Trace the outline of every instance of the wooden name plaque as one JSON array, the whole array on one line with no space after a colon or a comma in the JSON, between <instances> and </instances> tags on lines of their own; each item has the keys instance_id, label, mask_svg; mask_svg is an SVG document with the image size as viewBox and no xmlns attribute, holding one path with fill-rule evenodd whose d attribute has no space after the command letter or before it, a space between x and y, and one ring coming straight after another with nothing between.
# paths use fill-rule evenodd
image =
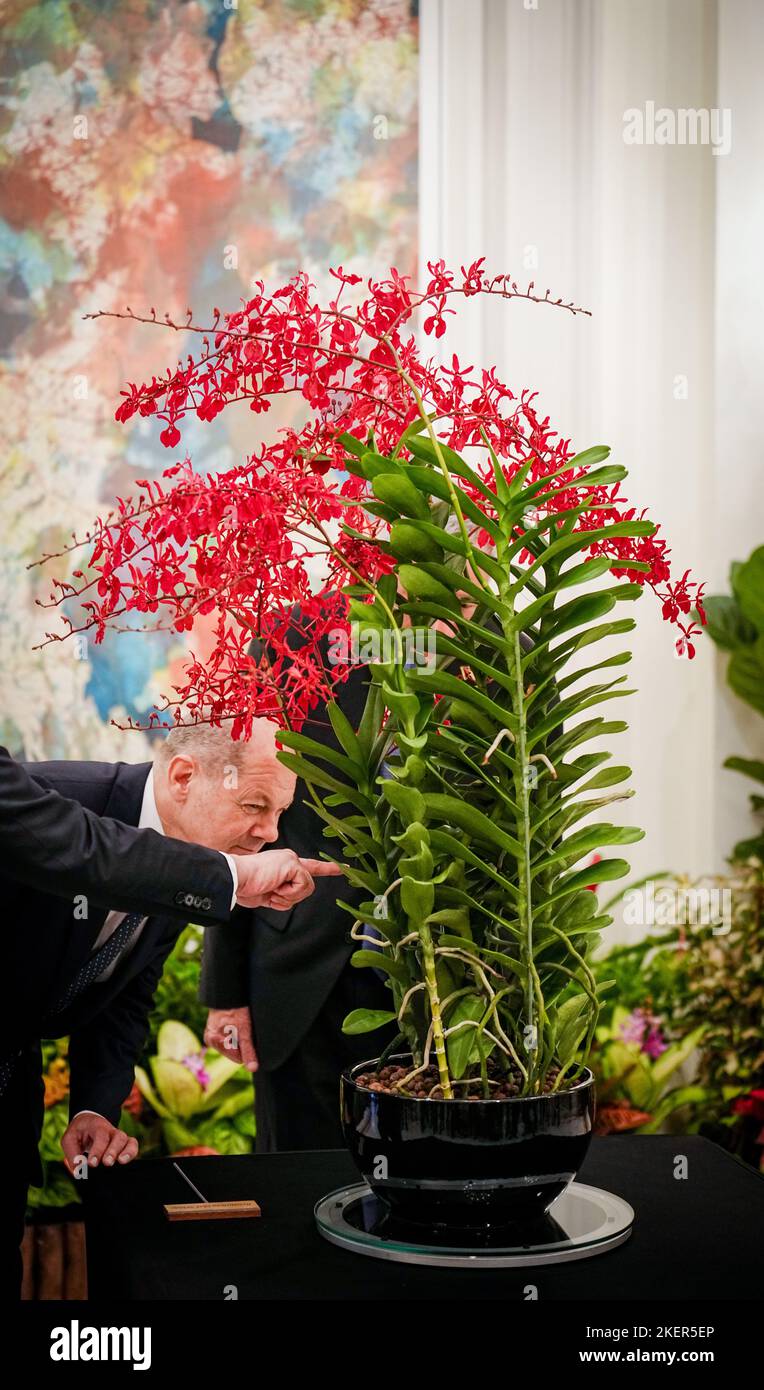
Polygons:
<instances>
[{"instance_id":1,"label":"wooden name plaque","mask_svg":"<svg viewBox=\"0 0 764 1390\"><path fill-rule=\"evenodd\" d=\"M249 1219L261 1217L261 1209L255 1200L238 1200L236 1201L214 1201L165 1204L163 1210L170 1221L221 1220L230 1219Z\"/></svg>"}]
</instances>

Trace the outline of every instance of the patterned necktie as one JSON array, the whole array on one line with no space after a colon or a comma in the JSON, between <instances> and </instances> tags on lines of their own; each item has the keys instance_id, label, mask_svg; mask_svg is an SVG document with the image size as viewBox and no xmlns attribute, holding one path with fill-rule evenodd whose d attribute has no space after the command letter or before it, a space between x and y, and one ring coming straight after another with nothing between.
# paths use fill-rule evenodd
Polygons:
<instances>
[{"instance_id":1,"label":"patterned necktie","mask_svg":"<svg viewBox=\"0 0 764 1390\"><path fill-rule=\"evenodd\" d=\"M145 918L145 913L131 913L126 915L122 921L106 940L88 959L80 968L52 1009L49 1018L59 1014L69 1007L98 977L105 970L120 956Z\"/></svg>"},{"instance_id":2,"label":"patterned necktie","mask_svg":"<svg viewBox=\"0 0 764 1390\"><path fill-rule=\"evenodd\" d=\"M19 1052L12 1057L0 1060L0 1097L7 1091L16 1069L21 1052Z\"/></svg>"},{"instance_id":3,"label":"patterned necktie","mask_svg":"<svg viewBox=\"0 0 764 1390\"><path fill-rule=\"evenodd\" d=\"M75 1001L124 950L145 918L144 913L133 913L127 915L102 945L84 963L42 1022L41 1030L42 1036L56 1036L57 1017ZM0 1058L0 1097L6 1092L16 1071L21 1054L20 1050L15 1056Z\"/></svg>"}]
</instances>

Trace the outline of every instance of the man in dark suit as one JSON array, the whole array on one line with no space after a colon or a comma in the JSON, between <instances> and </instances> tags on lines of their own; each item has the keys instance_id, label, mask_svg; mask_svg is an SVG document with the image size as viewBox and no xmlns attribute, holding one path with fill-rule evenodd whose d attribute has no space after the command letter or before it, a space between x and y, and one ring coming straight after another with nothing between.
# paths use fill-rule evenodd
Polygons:
<instances>
[{"instance_id":1,"label":"man in dark suit","mask_svg":"<svg viewBox=\"0 0 764 1390\"><path fill-rule=\"evenodd\" d=\"M259 909L251 913L236 912L228 928L211 927L205 934L200 997L211 1008L204 1040L255 1070L256 1143L258 1152L341 1147L343 1143L339 1118L339 1077L343 1068L377 1054L398 1030L386 1026L370 1035L346 1036L340 1031L343 1018L355 1008L390 1009L391 994L375 971L348 964L355 947L349 937L352 918L336 904L338 896L349 903L362 899L363 893L330 879L318 884L313 899L282 915ZM304 782L298 779L294 801L282 817L278 843L300 854L315 855L328 844ZM357 729L365 705L369 668L354 667L347 682L338 689L337 700L353 727ZM338 748L324 705L319 705L302 731L322 743ZM235 1049L230 1046L232 1028L239 1042Z\"/></svg>"},{"instance_id":2,"label":"man in dark suit","mask_svg":"<svg viewBox=\"0 0 764 1390\"><path fill-rule=\"evenodd\" d=\"M313 892L311 873L327 873L327 865L297 862L295 857L272 854L260 859L220 853L195 844L158 836L151 828L137 830L111 818L97 815L79 803L39 784L27 768L40 768L41 764L22 765L0 745L0 875L41 892L67 898L84 893L96 907L114 906L124 911L162 912L186 921L191 911L199 924L228 921L235 904L251 908L266 902L277 907L276 894L284 898L283 907Z\"/></svg>"},{"instance_id":3,"label":"man in dark suit","mask_svg":"<svg viewBox=\"0 0 764 1390\"><path fill-rule=\"evenodd\" d=\"M262 846L277 839L279 815L292 800L295 778L277 762L273 726L260 720L249 743L232 743L226 731L204 728L173 731L162 745L155 764L43 763L26 765L38 789L60 809L78 802L88 813L87 829L98 839L99 816L123 822L128 852L134 848L125 827L133 825L150 838L141 858L132 861L137 881L132 891L122 882L113 911L107 910L107 884L98 872L81 874L77 866L88 845L76 844L76 864L66 884L69 897L53 897L41 862L42 890L15 879L13 863L3 864L0 883L8 927L5 938L5 997L0 1029L0 1114L4 1139L0 1151L0 1231L6 1286L13 1292L19 1273L17 1246L22 1229L27 1184L40 1177L36 1147L42 1114L39 1038L70 1035L71 1121L61 1144L70 1167L85 1153L90 1165L131 1161L138 1145L117 1128L121 1105L131 1087L157 980L184 920L222 918L231 910L233 880L221 854L228 856L247 887L246 902L284 911L314 887L310 869L320 873L327 865L301 865L296 856L274 851L259 858L260 896L249 868ZM172 880L173 854L166 852L175 841L200 842L215 850L228 882L224 891L216 881L204 892L198 869L188 891L163 892L160 880L168 868ZM43 846L49 827L37 808L26 826ZM75 830L80 824L73 809L67 814ZM129 910L136 901L151 910Z\"/></svg>"}]
</instances>

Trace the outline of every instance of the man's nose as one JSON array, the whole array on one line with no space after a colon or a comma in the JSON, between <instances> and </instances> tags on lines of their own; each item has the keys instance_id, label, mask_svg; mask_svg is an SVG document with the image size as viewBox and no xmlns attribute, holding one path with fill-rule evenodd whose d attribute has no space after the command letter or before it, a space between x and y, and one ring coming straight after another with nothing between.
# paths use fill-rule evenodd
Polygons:
<instances>
[{"instance_id":1,"label":"man's nose","mask_svg":"<svg viewBox=\"0 0 764 1390\"><path fill-rule=\"evenodd\" d=\"M267 843L274 843L278 838L278 818L275 816L270 816L259 829L259 836Z\"/></svg>"}]
</instances>

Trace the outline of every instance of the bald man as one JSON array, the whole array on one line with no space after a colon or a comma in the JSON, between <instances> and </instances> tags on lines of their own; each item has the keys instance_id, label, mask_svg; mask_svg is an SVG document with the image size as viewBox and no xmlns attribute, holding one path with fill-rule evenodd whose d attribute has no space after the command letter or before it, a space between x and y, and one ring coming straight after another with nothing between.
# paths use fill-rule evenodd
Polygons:
<instances>
[{"instance_id":1,"label":"bald man","mask_svg":"<svg viewBox=\"0 0 764 1390\"><path fill-rule=\"evenodd\" d=\"M151 865L145 865L132 897L122 881L108 910L108 877L70 866L66 878L67 897L51 895L43 867L38 890L27 876L14 882L12 863L0 873L0 888L6 911L5 1001L0 1022L0 1118L4 1139L0 1151L0 1240L7 1287L12 1291L19 1277L17 1245L22 1229L27 1185L40 1179L37 1143L43 1109L39 1039L70 1035L71 1121L61 1143L69 1167L84 1153L92 1165L130 1162L138 1145L117 1127L122 1103L132 1086L135 1064L144 1041L156 983L184 922L230 912L234 884L229 872L228 904L220 905L198 876L188 891L175 892L172 913L162 907L162 852L153 856L153 883L146 885ZM102 816L149 834L154 846L184 842L223 853L249 881L248 866L258 864L259 894L250 889L247 902L287 911L313 888L312 873L332 872L331 866L274 850L252 859L278 835L278 819L294 796L295 779L276 759L275 726L260 720L249 743L233 742L227 730L202 726L171 731L152 764L40 763L25 766L47 808L78 803L88 818L81 842L86 850Z\"/></svg>"}]
</instances>

